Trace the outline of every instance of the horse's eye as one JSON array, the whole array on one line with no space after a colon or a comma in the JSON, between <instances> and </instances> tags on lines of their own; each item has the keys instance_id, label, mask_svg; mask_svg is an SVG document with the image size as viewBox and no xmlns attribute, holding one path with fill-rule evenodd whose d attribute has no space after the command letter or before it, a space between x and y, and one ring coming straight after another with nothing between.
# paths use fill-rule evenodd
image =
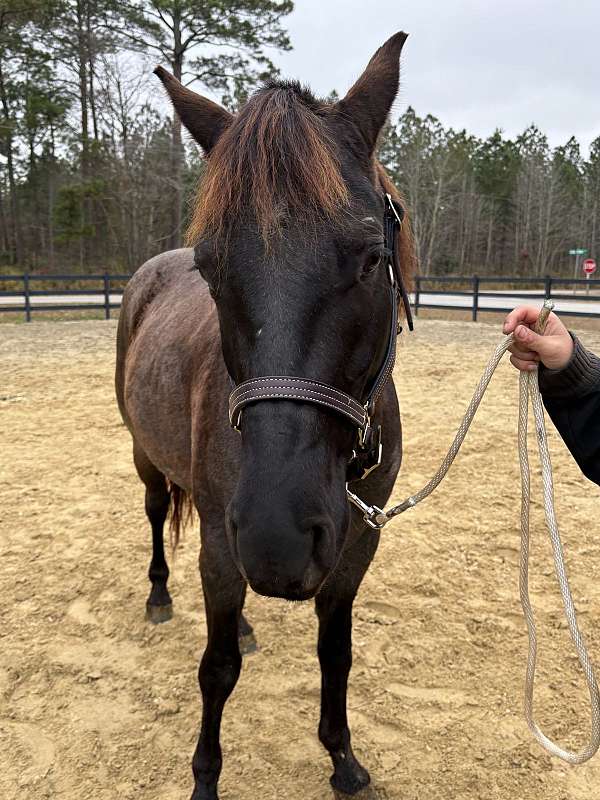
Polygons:
<instances>
[{"instance_id":1,"label":"horse's eye","mask_svg":"<svg viewBox=\"0 0 600 800\"><path fill-rule=\"evenodd\" d=\"M382 259L382 253L377 250L371 252L368 256L363 268L363 274L368 274L373 272L380 266Z\"/></svg>"}]
</instances>

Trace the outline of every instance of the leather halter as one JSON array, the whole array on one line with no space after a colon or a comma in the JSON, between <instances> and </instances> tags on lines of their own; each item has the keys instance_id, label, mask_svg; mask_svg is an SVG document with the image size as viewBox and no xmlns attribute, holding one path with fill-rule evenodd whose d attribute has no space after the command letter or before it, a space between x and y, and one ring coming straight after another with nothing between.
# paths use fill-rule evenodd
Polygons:
<instances>
[{"instance_id":1,"label":"leather halter","mask_svg":"<svg viewBox=\"0 0 600 800\"><path fill-rule=\"evenodd\" d=\"M403 208L394 202L390 194L385 194L384 226L385 243L383 253L388 278L392 313L387 347L383 362L364 401L360 401L343 391L318 381L290 376L268 376L250 379L239 384L231 393L229 399L229 422L239 432L242 410L246 405L263 400L282 399L314 403L334 410L351 420L358 429L357 443L351 460L348 466L348 482L364 478L381 463L381 426L373 429L370 420L379 397L393 370L396 353L396 339L401 330L398 321L398 303L402 300L409 330L413 331L413 322L408 295L404 284L397 250L396 235L402 224L404 213Z\"/></svg>"}]
</instances>

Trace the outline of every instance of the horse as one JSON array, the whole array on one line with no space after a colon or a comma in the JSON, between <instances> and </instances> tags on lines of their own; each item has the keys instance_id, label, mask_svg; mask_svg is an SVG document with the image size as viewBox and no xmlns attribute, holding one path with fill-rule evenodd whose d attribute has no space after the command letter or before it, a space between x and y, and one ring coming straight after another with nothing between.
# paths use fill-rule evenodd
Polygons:
<instances>
[{"instance_id":1,"label":"horse","mask_svg":"<svg viewBox=\"0 0 600 800\"><path fill-rule=\"evenodd\" d=\"M237 683L242 661L240 638L247 641L252 628L242 615L247 586L262 595L294 601L314 598L318 625L318 654L322 676L321 709L318 736L333 761L332 787L342 797L369 791L370 775L353 754L345 704L351 661L352 602L379 544L378 527L349 502L348 486L359 492L365 504L385 504L400 468L402 448L399 406L391 376L401 293L414 267L414 246L401 199L375 156L376 146L399 87L400 54L407 35L400 31L381 46L343 100L323 102L296 81L271 80L258 89L235 114L185 87L160 66L155 70L184 126L205 153L205 165L185 247L153 257L137 270L124 291L117 336L116 392L121 415L133 438L133 461L145 489L145 509L152 530L151 589L146 608L152 622L166 621L172 614L162 530L170 510L175 543L189 503L200 515L200 570L206 614L207 640L198 671L203 707L201 729L192 762L194 781L192 800L217 800L221 768L220 725L225 703Z\"/></svg>"}]
</instances>

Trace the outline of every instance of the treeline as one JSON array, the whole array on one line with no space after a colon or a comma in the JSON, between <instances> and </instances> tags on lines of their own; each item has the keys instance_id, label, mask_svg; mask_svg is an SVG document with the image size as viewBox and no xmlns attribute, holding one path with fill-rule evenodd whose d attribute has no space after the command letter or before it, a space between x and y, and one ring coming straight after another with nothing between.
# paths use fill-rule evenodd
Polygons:
<instances>
[{"instance_id":1,"label":"treeline","mask_svg":"<svg viewBox=\"0 0 600 800\"><path fill-rule=\"evenodd\" d=\"M462 131L446 130L434 116L421 118L409 107L395 127L389 129L381 150L381 157L404 194L412 214L421 274L574 275L575 258L569 255L569 249L584 248L591 255L600 256L600 135L592 142L588 158L583 158L578 141L573 137L564 145L551 149L545 135L533 124L515 139L505 138L499 129L486 139L480 139Z\"/></svg>"},{"instance_id":2,"label":"treeline","mask_svg":"<svg viewBox=\"0 0 600 800\"><path fill-rule=\"evenodd\" d=\"M202 164L196 150L183 141L180 120L166 116L163 89L151 73L153 63L167 65L178 79L218 92L227 106L236 107L252 87L277 71L268 56L270 49L289 50L290 42L281 22L293 8L292 0L0 0L0 264L49 272L57 270L132 270L157 252L180 245L185 224L185 197L195 184Z\"/></svg>"},{"instance_id":3,"label":"treeline","mask_svg":"<svg viewBox=\"0 0 600 800\"><path fill-rule=\"evenodd\" d=\"M291 0L0 0L0 265L15 271L131 271L155 253L181 244L188 202L203 166L198 150L183 138L180 123L167 115L158 81L150 74L153 62L168 65L178 78L217 93L228 107L235 108L251 88L276 70L266 54L271 50L291 47L282 22L293 7ZM600 135L584 159L575 138L554 149L534 125L512 141L498 131L485 140L446 128L432 116L420 118L410 107L384 135L379 155L406 198L413 220L422 274L573 274L574 261L568 250L580 246L599 256Z\"/></svg>"}]
</instances>

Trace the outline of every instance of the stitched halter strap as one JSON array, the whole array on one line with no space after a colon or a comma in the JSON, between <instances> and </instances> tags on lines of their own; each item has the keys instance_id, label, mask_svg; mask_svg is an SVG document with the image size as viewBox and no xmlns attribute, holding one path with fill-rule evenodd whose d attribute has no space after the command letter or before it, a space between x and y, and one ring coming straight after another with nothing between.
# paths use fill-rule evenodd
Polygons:
<instances>
[{"instance_id":1,"label":"stitched halter strap","mask_svg":"<svg viewBox=\"0 0 600 800\"><path fill-rule=\"evenodd\" d=\"M301 378L286 376L270 376L249 380L239 384L229 397L229 419L232 426L238 428L243 407L251 403L264 399L288 399L305 401L328 407L346 416L359 428L364 428L367 422L367 411L361 404L348 394L323 383Z\"/></svg>"}]
</instances>

